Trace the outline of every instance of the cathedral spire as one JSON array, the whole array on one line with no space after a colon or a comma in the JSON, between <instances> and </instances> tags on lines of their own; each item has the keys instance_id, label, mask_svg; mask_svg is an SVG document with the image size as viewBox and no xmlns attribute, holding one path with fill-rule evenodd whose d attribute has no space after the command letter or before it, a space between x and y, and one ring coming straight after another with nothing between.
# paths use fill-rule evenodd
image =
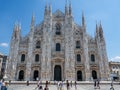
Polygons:
<instances>
[{"instance_id":1,"label":"cathedral spire","mask_svg":"<svg viewBox=\"0 0 120 90\"><path fill-rule=\"evenodd\" d=\"M97 23L96 24L96 33L100 32L99 31L99 29Z\"/></svg>"},{"instance_id":2,"label":"cathedral spire","mask_svg":"<svg viewBox=\"0 0 120 90\"><path fill-rule=\"evenodd\" d=\"M95 34L97 38L99 35L99 29L96 21L96 33Z\"/></svg>"},{"instance_id":3,"label":"cathedral spire","mask_svg":"<svg viewBox=\"0 0 120 90\"><path fill-rule=\"evenodd\" d=\"M31 22L30 29L31 27L31 32L35 31L34 30L35 21L34 14L32 14Z\"/></svg>"},{"instance_id":4,"label":"cathedral spire","mask_svg":"<svg viewBox=\"0 0 120 90\"><path fill-rule=\"evenodd\" d=\"M69 0L69 15L72 16L72 7L71 0Z\"/></svg>"},{"instance_id":5,"label":"cathedral spire","mask_svg":"<svg viewBox=\"0 0 120 90\"><path fill-rule=\"evenodd\" d=\"M32 14L31 25L32 26L34 26L35 18L34 19L34 14Z\"/></svg>"},{"instance_id":6,"label":"cathedral spire","mask_svg":"<svg viewBox=\"0 0 120 90\"><path fill-rule=\"evenodd\" d=\"M85 22L84 13L82 11L82 26L85 26Z\"/></svg>"},{"instance_id":7,"label":"cathedral spire","mask_svg":"<svg viewBox=\"0 0 120 90\"><path fill-rule=\"evenodd\" d=\"M104 38L103 35L103 31L102 26L100 21L99 32L100 38Z\"/></svg>"},{"instance_id":8,"label":"cathedral spire","mask_svg":"<svg viewBox=\"0 0 120 90\"><path fill-rule=\"evenodd\" d=\"M48 15L49 10L48 9L48 0L46 0L46 4L44 14L45 16Z\"/></svg>"},{"instance_id":9,"label":"cathedral spire","mask_svg":"<svg viewBox=\"0 0 120 90\"><path fill-rule=\"evenodd\" d=\"M14 29L13 33L12 38L19 39L20 35L21 25L19 23L15 23L14 28Z\"/></svg>"},{"instance_id":10,"label":"cathedral spire","mask_svg":"<svg viewBox=\"0 0 120 90\"><path fill-rule=\"evenodd\" d=\"M101 20L100 23L99 29L102 30L103 30L102 27Z\"/></svg>"},{"instance_id":11,"label":"cathedral spire","mask_svg":"<svg viewBox=\"0 0 120 90\"><path fill-rule=\"evenodd\" d=\"M14 26L14 31L20 31L21 29L21 24L17 22L16 22Z\"/></svg>"},{"instance_id":12,"label":"cathedral spire","mask_svg":"<svg viewBox=\"0 0 120 90\"><path fill-rule=\"evenodd\" d=\"M49 11L50 16L52 16L52 3L51 5L52 2L50 0Z\"/></svg>"},{"instance_id":13,"label":"cathedral spire","mask_svg":"<svg viewBox=\"0 0 120 90\"><path fill-rule=\"evenodd\" d=\"M69 0L66 0L65 9L65 15L68 15L68 3L67 5L68 1Z\"/></svg>"}]
</instances>

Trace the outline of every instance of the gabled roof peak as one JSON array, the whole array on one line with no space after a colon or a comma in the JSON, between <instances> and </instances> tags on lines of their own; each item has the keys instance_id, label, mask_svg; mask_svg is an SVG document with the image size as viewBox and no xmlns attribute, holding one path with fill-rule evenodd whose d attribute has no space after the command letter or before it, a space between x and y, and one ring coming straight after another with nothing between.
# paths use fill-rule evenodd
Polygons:
<instances>
[{"instance_id":1,"label":"gabled roof peak","mask_svg":"<svg viewBox=\"0 0 120 90\"><path fill-rule=\"evenodd\" d=\"M60 17L64 16L64 13L58 9L53 13L53 16L60 16Z\"/></svg>"}]
</instances>

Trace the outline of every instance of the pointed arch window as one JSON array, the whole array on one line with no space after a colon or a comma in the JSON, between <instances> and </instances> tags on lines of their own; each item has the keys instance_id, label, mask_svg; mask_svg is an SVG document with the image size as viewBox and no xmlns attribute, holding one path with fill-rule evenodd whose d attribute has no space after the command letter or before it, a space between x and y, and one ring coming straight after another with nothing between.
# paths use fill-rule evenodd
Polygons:
<instances>
[{"instance_id":1,"label":"pointed arch window","mask_svg":"<svg viewBox=\"0 0 120 90\"><path fill-rule=\"evenodd\" d=\"M76 57L77 61L77 62L81 62L81 55L79 54L78 53Z\"/></svg>"},{"instance_id":2,"label":"pointed arch window","mask_svg":"<svg viewBox=\"0 0 120 90\"><path fill-rule=\"evenodd\" d=\"M77 79L78 81L82 81L82 71L77 71Z\"/></svg>"},{"instance_id":3,"label":"pointed arch window","mask_svg":"<svg viewBox=\"0 0 120 90\"><path fill-rule=\"evenodd\" d=\"M60 43L56 43L56 51L61 51L61 47Z\"/></svg>"},{"instance_id":4,"label":"pointed arch window","mask_svg":"<svg viewBox=\"0 0 120 90\"><path fill-rule=\"evenodd\" d=\"M22 54L21 57L21 62L24 62L25 60L25 54Z\"/></svg>"},{"instance_id":5,"label":"pointed arch window","mask_svg":"<svg viewBox=\"0 0 120 90\"><path fill-rule=\"evenodd\" d=\"M39 62L39 54L36 54L35 57L35 62Z\"/></svg>"},{"instance_id":6,"label":"pointed arch window","mask_svg":"<svg viewBox=\"0 0 120 90\"><path fill-rule=\"evenodd\" d=\"M36 48L41 48L41 43L42 42L38 41L36 43Z\"/></svg>"},{"instance_id":7,"label":"pointed arch window","mask_svg":"<svg viewBox=\"0 0 120 90\"><path fill-rule=\"evenodd\" d=\"M76 41L76 48L80 48L80 41Z\"/></svg>"},{"instance_id":8,"label":"pointed arch window","mask_svg":"<svg viewBox=\"0 0 120 90\"><path fill-rule=\"evenodd\" d=\"M91 54L91 61L94 62L95 62L95 55L93 54Z\"/></svg>"},{"instance_id":9,"label":"pointed arch window","mask_svg":"<svg viewBox=\"0 0 120 90\"><path fill-rule=\"evenodd\" d=\"M93 79L97 79L97 72L94 70L93 69L92 74Z\"/></svg>"},{"instance_id":10,"label":"pointed arch window","mask_svg":"<svg viewBox=\"0 0 120 90\"><path fill-rule=\"evenodd\" d=\"M35 69L33 78L36 82L37 78L39 78L39 72L40 71L36 70Z\"/></svg>"},{"instance_id":11,"label":"pointed arch window","mask_svg":"<svg viewBox=\"0 0 120 90\"><path fill-rule=\"evenodd\" d=\"M61 35L61 25L60 24L56 24L55 28L56 26L56 35Z\"/></svg>"},{"instance_id":12,"label":"pointed arch window","mask_svg":"<svg viewBox=\"0 0 120 90\"><path fill-rule=\"evenodd\" d=\"M24 72L25 71L21 70L20 69L19 74L18 80L22 81L23 79L24 81Z\"/></svg>"}]
</instances>

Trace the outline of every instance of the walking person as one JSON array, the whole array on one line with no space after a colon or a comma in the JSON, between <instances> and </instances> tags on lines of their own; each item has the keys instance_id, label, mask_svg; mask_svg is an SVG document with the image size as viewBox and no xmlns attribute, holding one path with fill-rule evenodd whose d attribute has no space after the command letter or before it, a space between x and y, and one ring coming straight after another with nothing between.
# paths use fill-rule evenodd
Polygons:
<instances>
[{"instance_id":1,"label":"walking person","mask_svg":"<svg viewBox=\"0 0 120 90\"><path fill-rule=\"evenodd\" d=\"M98 81L97 79L97 86L100 90L100 84L99 86L100 82L99 79Z\"/></svg>"},{"instance_id":2,"label":"walking person","mask_svg":"<svg viewBox=\"0 0 120 90\"><path fill-rule=\"evenodd\" d=\"M68 81L67 84L67 90L70 90L70 86Z\"/></svg>"},{"instance_id":3,"label":"walking person","mask_svg":"<svg viewBox=\"0 0 120 90\"><path fill-rule=\"evenodd\" d=\"M60 82L58 80L57 86L57 90L61 89L60 88Z\"/></svg>"},{"instance_id":4,"label":"walking person","mask_svg":"<svg viewBox=\"0 0 120 90\"><path fill-rule=\"evenodd\" d=\"M75 90L77 90L77 82L75 80Z\"/></svg>"},{"instance_id":5,"label":"walking person","mask_svg":"<svg viewBox=\"0 0 120 90\"><path fill-rule=\"evenodd\" d=\"M111 87L110 90L114 90L113 84L113 80L111 83Z\"/></svg>"},{"instance_id":6,"label":"walking person","mask_svg":"<svg viewBox=\"0 0 120 90\"><path fill-rule=\"evenodd\" d=\"M39 79L38 86L38 90L43 90L42 85L40 80Z\"/></svg>"},{"instance_id":7,"label":"walking person","mask_svg":"<svg viewBox=\"0 0 120 90\"><path fill-rule=\"evenodd\" d=\"M60 82L60 86L59 84L60 87L60 90L62 90L62 82Z\"/></svg>"},{"instance_id":8,"label":"walking person","mask_svg":"<svg viewBox=\"0 0 120 90\"><path fill-rule=\"evenodd\" d=\"M71 88L72 86L72 80L71 82Z\"/></svg>"},{"instance_id":9,"label":"walking person","mask_svg":"<svg viewBox=\"0 0 120 90\"><path fill-rule=\"evenodd\" d=\"M43 90L42 86L41 86L37 89L39 90Z\"/></svg>"},{"instance_id":10,"label":"walking person","mask_svg":"<svg viewBox=\"0 0 120 90\"><path fill-rule=\"evenodd\" d=\"M94 84L94 89L96 89L96 84L97 84L95 79Z\"/></svg>"},{"instance_id":11,"label":"walking person","mask_svg":"<svg viewBox=\"0 0 120 90\"><path fill-rule=\"evenodd\" d=\"M62 90L64 90L64 82L62 80L61 84Z\"/></svg>"},{"instance_id":12,"label":"walking person","mask_svg":"<svg viewBox=\"0 0 120 90\"><path fill-rule=\"evenodd\" d=\"M3 82L3 84L1 88L1 90L7 90L7 86L8 86L7 82Z\"/></svg>"},{"instance_id":13,"label":"walking person","mask_svg":"<svg viewBox=\"0 0 120 90\"><path fill-rule=\"evenodd\" d=\"M0 81L0 90L1 90L2 85L2 81Z\"/></svg>"},{"instance_id":14,"label":"walking person","mask_svg":"<svg viewBox=\"0 0 120 90\"><path fill-rule=\"evenodd\" d=\"M46 85L44 89L45 90L49 90L48 85Z\"/></svg>"},{"instance_id":15,"label":"walking person","mask_svg":"<svg viewBox=\"0 0 120 90\"><path fill-rule=\"evenodd\" d=\"M48 81L46 81L46 84L44 90L49 90L48 85Z\"/></svg>"},{"instance_id":16,"label":"walking person","mask_svg":"<svg viewBox=\"0 0 120 90\"><path fill-rule=\"evenodd\" d=\"M69 87L68 83L68 80L66 80L66 86L67 90L68 90L68 85Z\"/></svg>"}]
</instances>

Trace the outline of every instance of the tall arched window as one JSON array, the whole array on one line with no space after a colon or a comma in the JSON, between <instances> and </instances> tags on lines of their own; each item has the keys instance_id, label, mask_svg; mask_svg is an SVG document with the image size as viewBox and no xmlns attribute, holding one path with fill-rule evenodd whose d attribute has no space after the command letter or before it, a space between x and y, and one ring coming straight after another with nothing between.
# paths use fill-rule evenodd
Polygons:
<instances>
[{"instance_id":1,"label":"tall arched window","mask_svg":"<svg viewBox=\"0 0 120 90\"><path fill-rule=\"evenodd\" d=\"M24 72L25 71L21 70L20 69L19 74L18 80L22 81L23 79L24 81Z\"/></svg>"},{"instance_id":2,"label":"tall arched window","mask_svg":"<svg viewBox=\"0 0 120 90\"><path fill-rule=\"evenodd\" d=\"M76 41L76 48L80 48L80 41Z\"/></svg>"},{"instance_id":3,"label":"tall arched window","mask_svg":"<svg viewBox=\"0 0 120 90\"><path fill-rule=\"evenodd\" d=\"M39 54L36 54L35 57L35 62L39 62Z\"/></svg>"},{"instance_id":4,"label":"tall arched window","mask_svg":"<svg viewBox=\"0 0 120 90\"><path fill-rule=\"evenodd\" d=\"M21 62L24 62L25 60L25 54L22 54L21 57Z\"/></svg>"},{"instance_id":5,"label":"tall arched window","mask_svg":"<svg viewBox=\"0 0 120 90\"><path fill-rule=\"evenodd\" d=\"M81 62L81 55L79 54L77 54L76 58L78 62Z\"/></svg>"},{"instance_id":6,"label":"tall arched window","mask_svg":"<svg viewBox=\"0 0 120 90\"><path fill-rule=\"evenodd\" d=\"M33 78L36 82L37 78L39 78L39 72L40 71L36 70L35 69Z\"/></svg>"},{"instance_id":7,"label":"tall arched window","mask_svg":"<svg viewBox=\"0 0 120 90\"><path fill-rule=\"evenodd\" d=\"M97 79L97 72L94 70L93 69L92 74L93 79Z\"/></svg>"},{"instance_id":8,"label":"tall arched window","mask_svg":"<svg viewBox=\"0 0 120 90\"><path fill-rule=\"evenodd\" d=\"M61 33L61 25L60 24L56 24L56 35L60 35Z\"/></svg>"},{"instance_id":9,"label":"tall arched window","mask_svg":"<svg viewBox=\"0 0 120 90\"><path fill-rule=\"evenodd\" d=\"M78 81L82 81L82 71L77 71L77 79Z\"/></svg>"},{"instance_id":10,"label":"tall arched window","mask_svg":"<svg viewBox=\"0 0 120 90\"><path fill-rule=\"evenodd\" d=\"M91 54L91 61L94 62L95 62L95 55L93 54Z\"/></svg>"},{"instance_id":11,"label":"tall arched window","mask_svg":"<svg viewBox=\"0 0 120 90\"><path fill-rule=\"evenodd\" d=\"M37 41L36 44L36 48L42 48L40 47L41 45L40 41Z\"/></svg>"},{"instance_id":12,"label":"tall arched window","mask_svg":"<svg viewBox=\"0 0 120 90\"><path fill-rule=\"evenodd\" d=\"M60 43L56 43L56 51L61 51L61 47Z\"/></svg>"}]
</instances>

